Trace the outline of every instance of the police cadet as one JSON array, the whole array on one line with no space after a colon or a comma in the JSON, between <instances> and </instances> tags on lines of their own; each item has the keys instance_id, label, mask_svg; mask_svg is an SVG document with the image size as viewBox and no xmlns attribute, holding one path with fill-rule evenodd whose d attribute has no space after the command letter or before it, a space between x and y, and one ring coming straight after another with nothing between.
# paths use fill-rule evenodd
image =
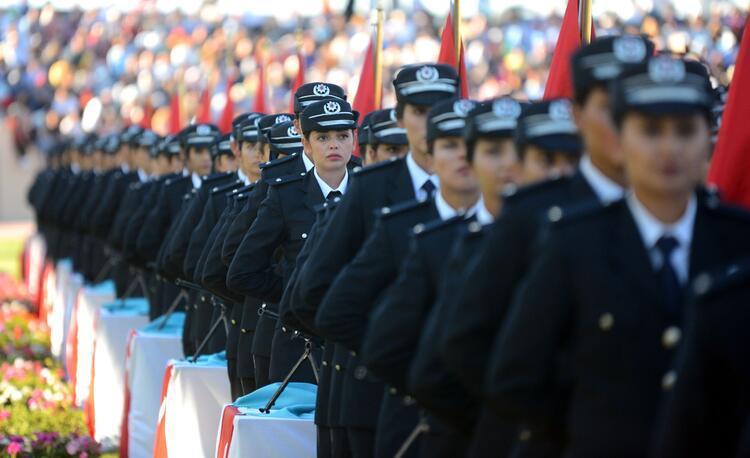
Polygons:
<instances>
[{"instance_id":1,"label":"police cadet","mask_svg":"<svg viewBox=\"0 0 750 458\"><path fill-rule=\"evenodd\" d=\"M437 64L425 64L403 67L398 73L393 83L397 96L396 112L399 125L406 130L410 153L404 159L387 161L362 169L352 181L351 188L342 200L300 274L300 294L309 310L316 310L336 276L355 256L373 228L376 212L384 207L415 199L426 199L437 189L438 179L431 174L431 158L427 153L425 116L430 106L440 100L454 97L457 92L457 76L453 67ZM329 388L330 396L328 409L332 427L334 456L347 451L345 426L356 428L363 434L358 435L360 445L355 453L372 454L375 428L382 396L381 385L371 383L355 395L356 399L342 400L343 372L346 368L349 351L338 345L334 350L332 375ZM349 425L344 425L339 417L357 418ZM320 385L319 392L328 388Z\"/></svg>"},{"instance_id":2,"label":"police cadet","mask_svg":"<svg viewBox=\"0 0 750 458\"><path fill-rule=\"evenodd\" d=\"M746 425L750 413L747 400L750 375L748 368L748 326L750 322L747 305L750 301L750 257L739 262L724 266L717 270L696 276L692 285L690 307L686 314L686 333L678 357L675 385L672 394L667 396L666 411L662 416L662 426L657 428L654 457L745 456L750 455L750 443Z\"/></svg>"},{"instance_id":3,"label":"police cadet","mask_svg":"<svg viewBox=\"0 0 750 458\"><path fill-rule=\"evenodd\" d=\"M518 419L526 425L519 435L523 442L558 439L561 453L573 456L643 456L648 452L660 399L673 387L676 377L671 364L681 333L684 286L699 273L750 254L746 235L750 224L749 214L722 206L716 198L696 192L710 147L711 109L714 101L709 76L701 63L660 55L625 70L610 86L610 103L632 193L608 206L548 212L551 230L517 296L492 350L485 390L491 405L499 416Z\"/></svg>"},{"instance_id":4,"label":"police cadet","mask_svg":"<svg viewBox=\"0 0 750 458\"><path fill-rule=\"evenodd\" d=\"M468 442L479 416L480 400L472 396L443 362L439 344L444 328L450 324L447 318L456 304L459 293L472 278L465 276L466 266L479 255L486 235L486 229L501 212L502 202L501 194L503 190L516 186L520 180L520 160L513 138L522 109L522 104L508 96L478 104L467 117L464 135L467 146L467 158L478 180L486 212L479 213L477 220L461 230L448 256L432 310L425 322L416 353L408 374L407 389L420 405L462 436L464 441ZM505 442L511 442L516 432L512 429L506 430L496 427L490 433L506 436ZM475 450L467 443L466 455L480 457L488 453ZM497 448L498 456L503 454Z\"/></svg>"},{"instance_id":5,"label":"police cadet","mask_svg":"<svg viewBox=\"0 0 750 458\"><path fill-rule=\"evenodd\" d=\"M315 218L315 206L345 193L349 181L347 167L353 150L357 116L348 103L337 99L325 99L307 106L299 116L303 135L301 139L306 153L312 157L315 167L311 172L275 180L259 210L258 215L230 267L230 279L246 284L248 294L259 299L278 303L294 267L297 256L305 242ZM270 371L270 380L280 380L285 377L304 350L304 342L300 339L292 342L292 335L278 322L274 334ZM269 270L272 255L278 248L281 252L280 268L281 276ZM305 366L293 376L295 380L314 381L310 367ZM289 125L283 137L293 137L296 132L295 126Z\"/></svg>"},{"instance_id":6,"label":"police cadet","mask_svg":"<svg viewBox=\"0 0 750 458\"><path fill-rule=\"evenodd\" d=\"M372 153L372 149L369 144L370 138L369 131L370 133L370 119L374 111L366 114L360 119L360 123L357 130L358 152L363 159L363 165L370 165L376 162L373 157L372 161L370 157Z\"/></svg>"},{"instance_id":7,"label":"police cadet","mask_svg":"<svg viewBox=\"0 0 750 458\"><path fill-rule=\"evenodd\" d=\"M573 76L575 94L574 117L584 134L586 153L576 173L572 176L546 181L530 186L527 173L521 178L528 185L506 197L500 218L487 231L487 240L477 259L467 266L467 282L447 319L447 324L440 347L447 364L477 399L482 397L488 351L502 322L518 284L525 275L534 256L534 245L548 212L559 213L565 206L589 203L605 203L623 196L624 168L616 142L612 141L613 123L601 109L608 106L606 83L626 67L646 58L654 46L639 37L624 36L601 38L580 50L574 59ZM513 446L502 439L506 436L494 433L505 426L488 410L482 414L474 436L472 450L497 450ZM549 127L570 138L566 143L574 142L573 131L569 129L570 116L565 103L555 102L547 105ZM533 140L533 133L519 133L518 140ZM534 125L520 120L518 132ZM582 62L599 62L606 72L591 64L583 66ZM552 135L546 143L561 144ZM519 152L523 155L524 142L518 142ZM628 49L627 53L615 52L616 49ZM523 118L530 114L530 110L524 110Z\"/></svg>"},{"instance_id":8,"label":"police cadet","mask_svg":"<svg viewBox=\"0 0 750 458\"><path fill-rule=\"evenodd\" d=\"M408 153L408 141L406 137L406 130L402 127L398 125L398 121L395 109L390 108L376 111L372 113L369 119L369 126L367 133L369 137L368 148L367 152L368 156L367 163L371 164L380 162L394 158L402 158Z\"/></svg>"},{"instance_id":9,"label":"police cadet","mask_svg":"<svg viewBox=\"0 0 750 458\"><path fill-rule=\"evenodd\" d=\"M242 180L245 185L256 182L260 177L259 165L263 160L256 146L258 140L257 129L254 121L264 115L261 113L251 112L239 115L232 121L232 146L235 156L239 158L238 177ZM246 133L242 130L244 126Z\"/></svg>"}]
</instances>

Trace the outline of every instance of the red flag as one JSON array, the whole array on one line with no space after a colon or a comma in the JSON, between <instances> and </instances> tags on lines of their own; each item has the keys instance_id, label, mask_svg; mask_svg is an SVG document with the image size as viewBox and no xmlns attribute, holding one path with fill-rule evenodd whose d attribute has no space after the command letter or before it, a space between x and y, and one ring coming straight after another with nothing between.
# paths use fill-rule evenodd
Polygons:
<instances>
[{"instance_id":1,"label":"red flag","mask_svg":"<svg viewBox=\"0 0 750 458\"><path fill-rule=\"evenodd\" d=\"M380 105L380 101L375 101L375 81L373 55L374 40L372 40L366 51L358 85L356 94L354 98L352 106L354 110L358 111L360 115L360 119L369 113L378 109Z\"/></svg>"},{"instance_id":2,"label":"red flag","mask_svg":"<svg viewBox=\"0 0 750 458\"><path fill-rule=\"evenodd\" d=\"M146 102L145 106L144 104L143 116L139 124L143 129L151 129L151 121L154 111L152 106L150 102Z\"/></svg>"},{"instance_id":3,"label":"red flag","mask_svg":"<svg viewBox=\"0 0 750 458\"><path fill-rule=\"evenodd\" d=\"M453 26L452 13L449 13L446 19L441 38L441 45L439 55L437 61L439 63L450 65L456 68L455 41ZM462 97L469 97L467 74L464 59L464 47L462 41L460 52L458 72Z\"/></svg>"},{"instance_id":4,"label":"red flag","mask_svg":"<svg viewBox=\"0 0 750 458\"><path fill-rule=\"evenodd\" d=\"M230 133L232 128L232 123L234 116L234 103L231 98L230 94L232 86L234 82L232 78L227 79L226 92L226 100L225 105L218 123L218 127L222 133Z\"/></svg>"},{"instance_id":5,"label":"red flag","mask_svg":"<svg viewBox=\"0 0 750 458\"><path fill-rule=\"evenodd\" d=\"M211 93L210 89L207 85L203 90L201 94L196 121L198 123L212 123L211 108Z\"/></svg>"},{"instance_id":6,"label":"red flag","mask_svg":"<svg viewBox=\"0 0 750 458\"><path fill-rule=\"evenodd\" d=\"M259 54L256 54L256 65L258 68L258 84L252 111L260 113L267 113L266 92L265 69L265 64Z\"/></svg>"},{"instance_id":7,"label":"red flag","mask_svg":"<svg viewBox=\"0 0 750 458\"><path fill-rule=\"evenodd\" d=\"M564 98L572 98L573 91L570 62L573 53L582 46L580 21L579 0L568 0L557 42L550 68L543 99ZM591 40L595 38L594 26L592 21Z\"/></svg>"},{"instance_id":8,"label":"red flag","mask_svg":"<svg viewBox=\"0 0 750 458\"><path fill-rule=\"evenodd\" d=\"M182 127L181 113L180 106L180 97L178 92L176 92L171 94L170 99L170 114L169 119L168 130L169 134L175 135L179 132Z\"/></svg>"},{"instance_id":9,"label":"red flag","mask_svg":"<svg viewBox=\"0 0 750 458\"><path fill-rule=\"evenodd\" d=\"M750 130L745 128L745 123L750 117L750 97L747 90L750 85L750 37L747 20L735 65L735 69L723 114L717 141L710 165L708 181L718 187L724 199L728 202L750 208L750 155L747 154L750 147Z\"/></svg>"},{"instance_id":10,"label":"red flag","mask_svg":"<svg viewBox=\"0 0 750 458\"><path fill-rule=\"evenodd\" d=\"M297 54L298 66L298 71L296 77L294 81L291 89L290 102L289 112L292 113L294 112L294 95L297 90L300 86L304 84L305 65L304 60L302 54L299 50Z\"/></svg>"}]
</instances>

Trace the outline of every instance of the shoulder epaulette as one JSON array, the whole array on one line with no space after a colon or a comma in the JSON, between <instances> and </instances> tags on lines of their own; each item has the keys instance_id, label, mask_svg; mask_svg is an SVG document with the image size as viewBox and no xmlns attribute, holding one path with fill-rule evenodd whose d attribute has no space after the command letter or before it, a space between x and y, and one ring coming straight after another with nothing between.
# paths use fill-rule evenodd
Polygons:
<instances>
[{"instance_id":1,"label":"shoulder epaulette","mask_svg":"<svg viewBox=\"0 0 750 458\"><path fill-rule=\"evenodd\" d=\"M395 216L403 214L408 212L414 209L422 207L432 205L431 201L427 200L422 201L415 199L404 202L400 202L392 206L388 207L382 207L378 212L382 219L389 219Z\"/></svg>"},{"instance_id":2,"label":"shoulder epaulette","mask_svg":"<svg viewBox=\"0 0 750 458\"><path fill-rule=\"evenodd\" d=\"M442 229L447 228L459 223L465 223L466 219L462 214L457 216L453 217L446 220L438 219L433 220L426 223L421 223L414 226L413 232L416 237L420 238Z\"/></svg>"},{"instance_id":3,"label":"shoulder epaulette","mask_svg":"<svg viewBox=\"0 0 750 458\"><path fill-rule=\"evenodd\" d=\"M363 167L356 171L351 172L353 176L361 176L370 173L374 171L387 169L395 166L401 163L404 159L394 157L389 160L382 161L374 164Z\"/></svg>"},{"instance_id":4,"label":"shoulder epaulette","mask_svg":"<svg viewBox=\"0 0 750 458\"><path fill-rule=\"evenodd\" d=\"M597 215L614 210L624 204L625 200L620 200L603 205L597 200L583 202L570 204L561 206L557 205L552 206L547 209L545 217L549 223L556 225L562 225L582 220L588 217Z\"/></svg>"},{"instance_id":5,"label":"shoulder epaulette","mask_svg":"<svg viewBox=\"0 0 750 458\"><path fill-rule=\"evenodd\" d=\"M717 197L716 198L706 197L702 202L706 209L713 213L728 217L746 221L750 221L750 212L743 208L723 202Z\"/></svg>"},{"instance_id":6,"label":"shoulder epaulette","mask_svg":"<svg viewBox=\"0 0 750 458\"><path fill-rule=\"evenodd\" d=\"M286 156L282 158L278 158L271 161L260 164L260 169L263 170L277 166L291 161L297 158L298 153L293 153L293 154Z\"/></svg>"},{"instance_id":7,"label":"shoulder epaulette","mask_svg":"<svg viewBox=\"0 0 750 458\"><path fill-rule=\"evenodd\" d=\"M307 173L301 172L300 174L294 175L290 175L279 177L269 181L269 185L276 187L303 180Z\"/></svg>"},{"instance_id":8,"label":"shoulder epaulette","mask_svg":"<svg viewBox=\"0 0 750 458\"><path fill-rule=\"evenodd\" d=\"M239 188L233 189L230 191L225 193L225 196L229 197L240 194L245 193L252 190L255 186L255 183L251 183L251 184L243 186Z\"/></svg>"},{"instance_id":9,"label":"shoulder epaulette","mask_svg":"<svg viewBox=\"0 0 750 458\"><path fill-rule=\"evenodd\" d=\"M705 272L696 276L691 285L692 291L695 296L699 298L704 298L741 285L746 286L750 280L750 257L737 263L733 263L712 272Z\"/></svg>"},{"instance_id":10,"label":"shoulder epaulette","mask_svg":"<svg viewBox=\"0 0 750 458\"><path fill-rule=\"evenodd\" d=\"M224 180L235 172L225 172L223 173L218 173L206 176L201 177L202 186L207 186L211 187L215 182Z\"/></svg>"},{"instance_id":11,"label":"shoulder epaulette","mask_svg":"<svg viewBox=\"0 0 750 458\"><path fill-rule=\"evenodd\" d=\"M225 185L217 186L213 187L210 192L212 194L217 194L226 192L236 188L243 183L241 180L237 179Z\"/></svg>"},{"instance_id":12,"label":"shoulder epaulette","mask_svg":"<svg viewBox=\"0 0 750 458\"><path fill-rule=\"evenodd\" d=\"M165 185L167 187L171 186L177 183L183 182L191 179L192 178L188 175L189 176L183 176L175 178L171 178L166 180Z\"/></svg>"}]
</instances>

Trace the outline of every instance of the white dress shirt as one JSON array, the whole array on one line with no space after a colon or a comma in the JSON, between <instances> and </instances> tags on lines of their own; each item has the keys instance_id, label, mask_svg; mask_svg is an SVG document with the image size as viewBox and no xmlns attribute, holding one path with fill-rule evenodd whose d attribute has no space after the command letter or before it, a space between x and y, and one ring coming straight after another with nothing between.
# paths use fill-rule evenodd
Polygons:
<instances>
[{"instance_id":1,"label":"white dress shirt","mask_svg":"<svg viewBox=\"0 0 750 458\"><path fill-rule=\"evenodd\" d=\"M141 183L145 183L149 181L150 177L149 176L143 169L139 168L137 170L137 174L138 178Z\"/></svg>"},{"instance_id":2,"label":"white dress shirt","mask_svg":"<svg viewBox=\"0 0 750 458\"><path fill-rule=\"evenodd\" d=\"M302 158L305 168L306 172L309 172L314 167L314 163L312 161L307 155L307 153L303 152L302 153Z\"/></svg>"},{"instance_id":3,"label":"white dress shirt","mask_svg":"<svg viewBox=\"0 0 750 458\"><path fill-rule=\"evenodd\" d=\"M249 178L244 174L240 168L238 168L237 172L238 178L245 184L243 185L247 185L251 184L251 182Z\"/></svg>"},{"instance_id":4,"label":"white dress shirt","mask_svg":"<svg viewBox=\"0 0 750 458\"><path fill-rule=\"evenodd\" d=\"M130 169L128 165L129 164L124 163L122 164L121 165L121 169L123 173L129 173Z\"/></svg>"},{"instance_id":5,"label":"white dress shirt","mask_svg":"<svg viewBox=\"0 0 750 458\"><path fill-rule=\"evenodd\" d=\"M588 155L584 155L579 162L579 168L582 174L593 190L602 204L607 204L619 200L625 196L626 190L621 186L602 173L599 169L595 167Z\"/></svg>"},{"instance_id":6,"label":"white dress shirt","mask_svg":"<svg viewBox=\"0 0 750 458\"><path fill-rule=\"evenodd\" d=\"M435 198L435 205L441 220L447 220L456 216L464 216L465 218L476 217L478 222L483 225L491 223L493 219L491 214L486 208L482 196L468 209L461 208L457 209L453 208L443 197L441 192L437 192Z\"/></svg>"},{"instance_id":7,"label":"white dress shirt","mask_svg":"<svg viewBox=\"0 0 750 458\"><path fill-rule=\"evenodd\" d=\"M422 187L429 179L435 186L436 194L439 194L439 180L437 176L433 174L431 175L419 166L413 158L410 151L406 156L406 163L411 179L415 194L417 200L424 201L429 197L426 192Z\"/></svg>"},{"instance_id":8,"label":"white dress shirt","mask_svg":"<svg viewBox=\"0 0 750 458\"><path fill-rule=\"evenodd\" d=\"M637 198L634 193L630 193L627 198L627 204L635 222L647 251L651 259L652 265L655 271L661 270L664 260L655 243L663 236L673 236L679 244L671 254L672 265L679 280L683 285L687 283L689 272L689 259L697 206L695 195L691 196L684 214L674 224L665 224L652 215L641 203Z\"/></svg>"},{"instance_id":9,"label":"white dress shirt","mask_svg":"<svg viewBox=\"0 0 750 458\"><path fill-rule=\"evenodd\" d=\"M348 171L345 170L345 174L339 186L335 189L331 188L317 173L317 169L313 169L314 176L319 185L324 198L327 198L330 192L335 191L339 191L343 195L346 191L348 183Z\"/></svg>"},{"instance_id":10,"label":"white dress shirt","mask_svg":"<svg viewBox=\"0 0 750 458\"><path fill-rule=\"evenodd\" d=\"M72 172L74 175L78 175L81 171L81 167L76 163L71 163L70 166L70 168Z\"/></svg>"},{"instance_id":11,"label":"white dress shirt","mask_svg":"<svg viewBox=\"0 0 750 458\"><path fill-rule=\"evenodd\" d=\"M202 180L200 176L196 173L192 173L191 175L191 179L193 187L193 188L198 189L200 189L202 185Z\"/></svg>"}]
</instances>

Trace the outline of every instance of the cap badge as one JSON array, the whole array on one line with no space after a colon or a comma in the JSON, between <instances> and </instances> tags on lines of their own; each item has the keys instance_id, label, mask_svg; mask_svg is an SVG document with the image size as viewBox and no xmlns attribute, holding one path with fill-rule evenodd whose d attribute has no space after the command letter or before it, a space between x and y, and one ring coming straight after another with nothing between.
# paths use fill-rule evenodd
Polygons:
<instances>
[{"instance_id":1,"label":"cap badge","mask_svg":"<svg viewBox=\"0 0 750 458\"><path fill-rule=\"evenodd\" d=\"M294 137L298 137L299 135L299 134L295 126L293 125L287 129L287 132L288 136Z\"/></svg>"},{"instance_id":2,"label":"cap badge","mask_svg":"<svg viewBox=\"0 0 750 458\"><path fill-rule=\"evenodd\" d=\"M682 81L685 77L686 71L684 62L667 56L661 56L652 59L649 63L648 70L649 76L654 82L661 83L673 83Z\"/></svg>"},{"instance_id":3,"label":"cap badge","mask_svg":"<svg viewBox=\"0 0 750 458\"><path fill-rule=\"evenodd\" d=\"M571 105L569 101L564 99L562 100L557 100L550 103L549 108L549 116L554 120L563 121L572 120Z\"/></svg>"},{"instance_id":4,"label":"cap badge","mask_svg":"<svg viewBox=\"0 0 750 458\"><path fill-rule=\"evenodd\" d=\"M340 104L334 101L328 101L324 106L324 112L327 114L333 114L338 113L342 110Z\"/></svg>"},{"instance_id":5,"label":"cap badge","mask_svg":"<svg viewBox=\"0 0 750 458\"><path fill-rule=\"evenodd\" d=\"M635 63L643 61L646 58L647 50L646 46L643 40L637 37L629 36L623 36L614 40L613 45L613 51L616 58L620 61L626 63Z\"/></svg>"},{"instance_id":6,"label":"cap badge","mask_svg":"<svg viewBox=\"0 0 750 458\"><path fill-rule=\"evenodd\" d=\"M211 129L209 126L205 125L198 125L196 128L196 133L201 136L206 135L210 135L211 133Z\"/></svg>"},{"instance_id":7,"label":"cap badge","mask_svg":"<svg viewBox=\"0 0 750 458\"><path fill-rule=\"evenodd\" d=\"M424 66L419 68L416 74L417 80L424 82L434 81L438 79L439 76L438 71L435 67L429 66Z\"/></svg>"},{"instance_id":8,"label":"cap badge","mask_svg":"<svg viewBox=\"0 0 750 458\"><path fill-rule=\"evenodd\" d=\"M275 120L275 124L292 121L292 120L288 115L284 114L277 116Z\"/></svg>"},{"instance_id":9,"label":"cap badge","mask_svg":"<svg viewBox=\"0 0 750 458\"><path fill-rule=\"evenodd\" d=\"M397 122L397 117L395 109L391 109L389 115L391 121L396 122Z\"/></svg>"},{"instance_id":10,"label":"cap badge","mask_svg":"<svg viewBox=\"0 0 750 458\"><path fill-rule=\"evenodd\" d=\"M453 110L458 116L462 117L466 117L471 110L475 105L473 101L463 99L456 101L453 105Z\"/></svg>"},{"instance_id":11,"label":"cap badge","mask_svg":"<svg viewBox=\"0 0 750 458\"><path fill-rule=\"evenodd\" d=\"M316 85L313 89L313 93L318 96L326 96L330 94L330 90L328 86L322 83Z\"/></svg>"},{"instance_id":12,"label":"cap badge","mask_svg":"<svg viewBox=\"0 0 750 458\"><path fill-rule=\"evenodd\" d=\"M520 115L522 111L521 105L517 101L507 97L504 97L494 102L492 108L494 114L499 118L508 118L517 119Z\"/></svg>"}]
</instances>

